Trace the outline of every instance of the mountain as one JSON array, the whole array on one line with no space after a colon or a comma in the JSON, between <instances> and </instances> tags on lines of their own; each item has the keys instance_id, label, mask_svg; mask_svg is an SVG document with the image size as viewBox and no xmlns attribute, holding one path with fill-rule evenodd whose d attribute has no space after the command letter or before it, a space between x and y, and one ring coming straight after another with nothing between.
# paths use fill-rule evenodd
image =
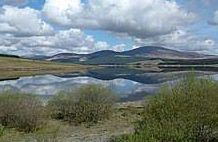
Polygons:
<instances>
[{"instance_id":1,"label":"mountain","mask_svg":"<svg viewBox=\"0 0 218 142\"><path fill-rule=\"evenodd\" d=\"M90 59L91 58L97 58L103 56L101 57L111 56L115 56L120 54L120 53L110 50L102 50L104 51L100 51L89 54L86 56Z\"/></svg>"},{"instance_id":2,"label":"mountain","mask_svg":"<svg viewBox=\"0 0 218 142\"><path fill-rule=\"evenodd\" d=\"M62 53L55 55L48 58L47 60L52 60L50 61L55 60L64 59L68 59L72 58L79 59L81 58L81 55L73 53Z\"/></svg>"},{"instance_id":3,"label":"mountain","mask_svg":"<svg viewBox=\"0 0 218 142\"><path fill-rule=\"evenodd\" d=\"M187 52L182 52L165 48L161 47L149 46L145 46L147 47L143 47L137 48L129 51L125 51L121 53L124 55L140 57L157 58L173 59L177 58L176 59L180 58L178 59L193 58L202 58L203 56L199 54L195 53Z\"/></svg>"},{"instance_id":4,"label":"mountain","mask_svg":"<svg viewBox=\"0 0 218 142\"><path fill-rule=\"evenodd\" d=\"M145 46L143 47L137 48L132 50L121 52L117 52L109 50L105 50L96 52L89 54L84 54L66 53L62 53L46 58L46 60L60 62L66 62L84 64L112 65L117 64L119 65L132 63L151 60L158 59L162 59L166 60L173 59L173 60L177 59L181 60L194 59L216 58L216 56L212 56L206 55L190 52L183 52L169 49L161 47L149 46Z\"/></svg>"}]
</instances>

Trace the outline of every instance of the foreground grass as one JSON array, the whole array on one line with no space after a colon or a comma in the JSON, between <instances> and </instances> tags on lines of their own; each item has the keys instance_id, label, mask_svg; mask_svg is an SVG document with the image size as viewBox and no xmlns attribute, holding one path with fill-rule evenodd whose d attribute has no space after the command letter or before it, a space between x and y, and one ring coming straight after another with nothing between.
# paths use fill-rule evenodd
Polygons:
<instances>
[{"instance_id":1,"label":"foreground grass","mask_svg":"<svg viewBox=\"0 0 218 142\"><path fill-rule=\"evenodd\" d=\"M116 104L115 108L110 117L110 119L100 121L96 124L90 125L88 128L87 125L74 125L70 124L67 122L51 119L40 129L34 132L30 133L23 133L13 129L9 129L5 128L2 135L0 135L0 141L3 142L30 142L34 141L39 142L82 142L86 141L95 142L100 142L109 141L111 137L132 133L134 132L134 123L140 119L140 115L142 111L141 104L138 108L131 104L129 105L128 103L122 104L124 103L118 103L120 104Z\"/></svg>"},{"instance_id":2,"label":"foreground grass","mask_svg":"<svg viewBox=\"0 0 218 142\"><path fill-rule=\"evenodd\" d=\"M54 74L72 72L83 72L87 71L88 68L92 68L90 66L86 66L71 64L67 64L57 63L46 61L38 61L25 59L6 57L0 57L0 70L1 68L0 75L0 79L14 78L23 76L27 76L45 74Z\"/></svg>"},{"instance_id":3,"label":"foreground grass","mask_svg":"<svg viewBox=\"0 0 218 142\"><path fill-rule=\"evenodd\" d=\"M20 131L27 132L32 132L37 130L43 126L46 122L47 118L43 104L36 96L25 94L16 93L8 91L0 93L0 123L2 130L1 128L2 132L4 127L10 128L14 128Z\"/></svg>"},{"instance_id":4,"label":"foreground grass","mask_svg":"<svg viewBox=\"0 0 218 142\"><path fill-rule=\"evenodd\" d=\"M22 105L25 104L36 104L25 97L21 99L14 99L0 97L0 102L5 102L10 105L3 105L0 115L2 118L10 118L0 122L0 141L3 142L32 141L43 142L58 142L77 141L81 142L86 141L102 142L106 141L119 142L214 142L218 141L218 84L210 79L199 79L194 76L188 76L178 83L173 87L164 87L159 94L154 97L147 98L143 106L136 103L125 105L127 104L114 104L113 98L111 92L100 86L84 86L75 91L65 93L52 99L48 105L48 108L46 105L42 111L47 108L47 112L52 117L47 117L43 120L49 119L44 127L37 127L44 123L34 123L38 125L30 125L33 129L30 131L18 126L26 126L27 122L32 122L31 112L36 111L38 107L33 107L36 105ZM41 116L50 116L38 114L37 117L42 118ZM26 102L18 104L16 100L20 100L19 102ZM36 108L30 111L26 108ZM14 110L18 107L17 111L7 111L10 110ZM17 107L13 107L14 102ZM8 123L3 123L9 119ZM24 122L22 116L25 116ZM23 132L32 132L30 133L21 133ZM17 119L10 119L15 117ZM4 125L6 124L13 124L11 125Z\"/></svg>"},{"instance_id":5,"label":"foreground grass","mask_svg":"<svg viewBox=\"0 0 218 142\"><path fill-rule=\"evenodd\" d=\"M180 82L173 88L165 88L155 97L149 101L148 105L145 106L144 110L143 119L137 123L135 133L131 135L126 135L122 137L115 138L112 142L214 142L218 141L218 84L210 79L198 79L193 76L189 76Z\"/></svg>"},{"instance_id":6,"label":"foreground grass","mask_svg":"<svg viewBox=\"0 0 218 142\"><path fill-rule=\"evenodd\" d=\"M113 136L129 133L133 131L133 122L137 121L141 110L138 110L138 108L130 107L127 105L115 104L115 97L111 91L99 85L88 85L69 92L62 92L50 100L45 106L37 97L30 94L16 93L9 91L0 93L0 142L12 142L35 141L40 142L73 141L94 140L98 139L100 141L108 139Z\"/></svg>"},{"instance_id":7,"label":"foreground grass","mask_svg":"<svg viewBox=\"0 0 218 142\"><path fill-rule=\"evenodd\" d=\"M51 116L56 119L60 119L72 123L76 124L87 123L99 123L97 122L105 119L110 118L111 114L113 111L113 106L115 102L115 98L116 98L112 92L108 89L102 86L96 85L86 85L88 86L83 86L79 88L74 91L66 92L62 92L51 99L48 103L48 107L51 113Z\"/></svg>"}]
</instances>

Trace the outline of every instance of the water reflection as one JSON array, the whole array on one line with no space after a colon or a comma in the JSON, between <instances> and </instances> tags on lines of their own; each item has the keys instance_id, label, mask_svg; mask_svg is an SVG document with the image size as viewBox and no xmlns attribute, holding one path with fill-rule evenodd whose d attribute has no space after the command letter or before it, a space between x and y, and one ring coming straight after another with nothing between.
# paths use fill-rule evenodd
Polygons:
<instances>
[{"instance_id":1,"label":"water reflection","mask_svg":"<svg viewBox=\"0 0 218 142\"><path fill-rule=\"evenodd\" d=\"M74 89L82 85L87 84L101 84L104 86L109 88L114 91L117 95L121 97L123 101L126 100L133 100L142 99L146 95L154 94L158 91L162 85L166 83L169 84L173 84L173 82L178 80L186 74L187 74L187 71L173 72L149 72L126 70L120 70L122 71L114 70L100 70L96 71L89 72L85 74L70 74L59 76L52 75L48 75L29 77L24 77L14 80L10 80L0 81L0 91L7 89L29 93L33 93L37 95L46 96L50 96L55 94L60 91L65 90L65 91ZM199 71L201 72L196 72L197 75L202 76L209 74L215 79L218 80L218 74L211 72L205 72Z\"/></svg>"}]
</instances>

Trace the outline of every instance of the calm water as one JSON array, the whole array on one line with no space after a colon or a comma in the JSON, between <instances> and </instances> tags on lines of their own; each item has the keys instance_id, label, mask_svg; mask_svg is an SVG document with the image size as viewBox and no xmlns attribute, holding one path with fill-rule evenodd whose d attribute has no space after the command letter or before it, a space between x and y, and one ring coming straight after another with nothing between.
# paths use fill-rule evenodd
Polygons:
<instances>
[{"instance_id":1,"label":"calm water","mask_svg":"<svg viewBox=\"0 0 218 142\"><path fill-rule=\"evenodd\" d=\"M122 101L131 100L138 100L142 99L146 95L150 95L154 94L159 91L160 87L164 84L172 85L176 81L180 79L190 71L165 71L161 72L151 71L145 71L132 69L114 68L107 68L105 69L91 71L85 74L66 74L61 76L49 75L36 76L26 77L18 78L20 79L0 81L0 91L9 89L11 90L20 91L28 93L33 93L37 95L40 95L44 97L48 97L55 94L60 91L65 90L71 90L85 84L101 84L106 87L110 88L112 90L120 97ZM218 72L206 71L198 71L195 73L199 76L204 76L209 75L216 80L218 80Z\"/></svg>"}]
</instances>

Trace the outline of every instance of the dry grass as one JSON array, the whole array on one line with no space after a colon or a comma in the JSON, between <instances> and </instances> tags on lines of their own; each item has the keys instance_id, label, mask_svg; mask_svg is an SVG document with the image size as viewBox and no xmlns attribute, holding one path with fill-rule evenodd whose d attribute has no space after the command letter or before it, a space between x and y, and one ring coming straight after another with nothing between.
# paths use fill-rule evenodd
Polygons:
<instances>
[{"instance_id":1,"label":"dry grass","mask_svg":"<svg viewBox=\"0 0 218 142\"><path fill-rule=\"evenodd\" d=\"M111 91L104 87L99 85L86 85L79 88L74 91L68 92L62 92L49 101L48 106L50 108L51 112L51 116L56 119L61 119L75 124L88 123L96 123L101 120L103 120L109 118L113 110L113 106L115 102L115 97Z\"/></svg>"},{"instance_id":2,"label":"dry grass","mask_svg":"<svg viewBox=\"0 0 218 142\"><path fill-rule=\"evenodd\" d=\"M29 132L35 131L43 125L47 118L47 115L42 103L39 99L32 95L17 93L16 93L8 91L0 93L0 125L4 126L8 128L14 128L20 131Z\"/></svg>"},{"instance_id":3,"label":"dry grass","mask_svg":"<svg viewBox=\"0 0 218 142\"><path fill-rule=\"evenodd\" d=\"M39 61L24 59L15 58L5 57L0 57L0 79L14 78L24 76L36 75L47 74L55 74L71 72L86 72L88 68L91 68L91 66L86 66L71 64L56 63L47 61Z\"/></svg>"},{"instance_id":4,"label":"dry grass","mask_svg":"<svg viewBox=\"0 0 218 142\"><path fill-rule=\"evenodd\" d=\"M134 132L134 122L138 121L141 117L140 118L140 114L143 110L140 108L143 106L138 107L134 107L133 103L120 103L115 105L115 107L114 111L111 116L111 118L107 120L101 121L95 125L88 127L86 125L82 125L74 126L76 125L71 125L70 126L68 122L63 122L56 120L49 120L47 124L41 129L33 133L22 133L9 129L4 130L4 132L2 136L0 134L0 142L22 142L27 141L27 142L31 141L40 142L82 142L86 141L99 142L104 142L108 141L111 137L132 133ZM135 104L138 106L138 103Z\"/></svg>"}]
</instances>

